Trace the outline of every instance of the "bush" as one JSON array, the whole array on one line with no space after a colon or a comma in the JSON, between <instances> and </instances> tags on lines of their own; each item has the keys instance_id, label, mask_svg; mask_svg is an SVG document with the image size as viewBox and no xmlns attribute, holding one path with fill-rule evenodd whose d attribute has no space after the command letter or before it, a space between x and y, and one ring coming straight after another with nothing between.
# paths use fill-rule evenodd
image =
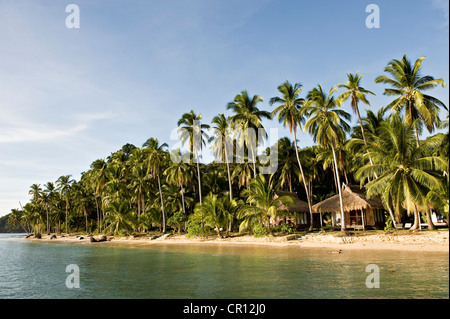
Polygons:
<instances>
[{"instance_id":1,"label":"bush","mask_svg":"<svg viewBox=\"0 0 450 319\"><path fill-rule=\"evenodd\" d=\"M255 225L252 230L254 237L256 238L268 236L269 232L269 231L266 226L259 224L257 225Z\"/></svg>"},{"instance_id":2,"label":"bush","mask_svg":"<svg viewBox=\"0 0 450 319\"><path fill-rule=\"evenodd\" d=\"M273 228L273 231L284 233L286 233L290 234L294 232L294 231L293 227L287 224L281 224L283 225L279 225Z\"/></svg>"}]
</instances>

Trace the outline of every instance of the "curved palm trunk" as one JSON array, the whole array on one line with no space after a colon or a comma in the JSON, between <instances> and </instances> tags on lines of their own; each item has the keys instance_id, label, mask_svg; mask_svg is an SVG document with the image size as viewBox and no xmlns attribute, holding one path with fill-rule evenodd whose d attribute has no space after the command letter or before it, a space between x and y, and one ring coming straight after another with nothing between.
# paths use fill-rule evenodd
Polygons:
<instances>
[{"instance_id":1,"label":"curved palm trunk","mask_svg":"<svg viewBox=\"0 0 450 319\"><path fill-rule=\"evenodd\" d=\"M199 161L199 157L198 152L195 148L195 153L197 161L197 175L198 179L199 193L199 199L201 205L202 203L202 199L201 182L200 172Z\"/></svg>"},{"instance_id":2,"label":"curved palm trunk","mask_svg":"<svg viewBox=\"0 0 450 319\"><path fill-rule=\"evenodd\" d=\"M356 111L359 121L361 130L364 143L367 147L367 141L365 135L364 127L363 127L361 118L358 106L356 103L355 107ZM374 164L373 160L371 158L370 153L368 150L367 152L369 159L370 164L373 166ZM375 178L378 178L377 174L375 172Z\"/></svg>"},{"instance_id":3,"label":"curved palm trunk","mask_svg":"<svg viewBox=\"0 0 450 319\"><path fill-rule=\"evenodd\" d=\"M392 207L388 207L388 211L392 220L394 228L397 229L397 225L395 217L391 208Z\"/></svg>"},{"instance_id":4,"label":"curved palm trunk","mask_svg":"<svg viewBox=\"0 0 450 319\"><path fill-rule=\"evenodd\" d=\"M253 147L251 147L252 154L253 164L254 174L254 178L258 177L257 176L256 171L256 162L255 153L253 149Z\"/></svg>"},{"instance_id":5,"label":"curved palm trunk","mask_svg":"<svg viewBox=\"0 0 450 319\"><path fill-rule=\"evenodd\" d=\"M426 214L428 229L434 230L435 228L436 230L436 228L432 221L430 209L428 209L426 210Z\"/></svg>"},{"instance_id":6,"label":"curved palm trunk","mask_svg":"<svg viewBox=\"0 0 450 319\"><path fill-rule=\"evenodd\" d=\"M296 152L296 155L300 170L307 198L308 206L310 214L310 224L309 231L313 231L313 215L311 201L310 193L307 186L303 170L299 156L296 137L296 128L293 132L294 136L294 144Z\"/></svg>"},{"instance_id":7,"label":"curved palm trunk","mask_svg":"<svg viewBox=\"0 0 450 319\"><path fill-rule=\"evenodd\" d=\"M184 188L182 184L183 183L178 184L180 185L182 198L182 206L184 214L186 212L185 207L184 189Z\"/></svg>"},{"instance_id":8,"label":"curved palm trunk","mask_svg":"<svg viewBox=\"0 0 450 319\"><path fill-rule=\"evenodd\" d=\"M161 189L160 178L158 174L158 184L160 196L162 212L163 224L163 228L162 232L165 233L166 229L165 215L164 208L164 203Z\"/></svg>"},{"instance_id":9,"label":"curved palm trunk","mask_svg":"<svg viewBox=\"0 0 450 319\"><path fill-rule=\"evenodd\" d=\"M232 184L230 172L230 168L229 166L227 150L226 145L224 145L225 158L227 169L228 180L229 186L229 192L230 202L233 198L232 191Z\"/></svg>"},{"instance_id":10,"label":"curved palm trunk","mask_svg":"<svg viewBox=\"0 0 450 319\"><path fill-rule=\"evenodd\" d=\"M202 203L202 198L201 181L200 171L199 162L199 157L197 149L195 147L195 153L197 161L197 175L198 179L199 193L199 201L201 205ZM203 218L203 213L201 213L201 225L202 229L204 227Z\"/></svg>"},{"instance_id":11,"label":"curved palm trunk","mask_svg":"<svg viewBox=\"0 0 450 319\"><path fill-rule=\"evenodd\" d=\"M345 222L345 218L343 206L342 191L340 185L340 180L338 170L337 161L335 151L333 144L334 143L331 143L331 147L332 149L335 167L336 177L337 182L338 186L338 190L340 202L341 222L341 230L345 230L346 228Z\"/></svg>"},{"instance_id":12,"label":"curved palm trunk","mask_svg":"<svg viewBox=\"0 0 450 319\"><path fill-rule=\"evenodd\" d=\"M414 223L412 227L409 229L414 230L416 230L420 228L420 214L415 204L414 206Z\"/></svg>"}]
</instances>

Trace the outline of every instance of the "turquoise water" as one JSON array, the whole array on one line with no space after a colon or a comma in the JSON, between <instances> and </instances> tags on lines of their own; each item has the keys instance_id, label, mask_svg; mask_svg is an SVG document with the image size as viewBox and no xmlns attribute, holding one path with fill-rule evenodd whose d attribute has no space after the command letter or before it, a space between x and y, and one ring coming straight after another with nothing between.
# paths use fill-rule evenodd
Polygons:
<instances>
[{"instance_id":1,"label":"turquoise water","mask_svg":"<svg viewBox=\"0 0 450 319\"><path fill-rule=\"evenodd\" d=\"M189 299L193 298L216 299L229 298L236 299L263 298L280 299L302 299L405 298L449 298L449 255L445 253L428 253L369 251L345 251L341 254L329 254L326 249L311 249L292 247L188 245L161 244L144 247L133 247L117 245L95 245L84 243L65 244L59 243L30 242L8 234L0 234L0 298L65 298L124 298ZM365 271L368 264L375 264L379 267L380 288L366 288L366 279L370 274ZM65 279L72 274L65 269L70 263L79 266L79 288L67 288Z\"/></svg>"}]
</instances>

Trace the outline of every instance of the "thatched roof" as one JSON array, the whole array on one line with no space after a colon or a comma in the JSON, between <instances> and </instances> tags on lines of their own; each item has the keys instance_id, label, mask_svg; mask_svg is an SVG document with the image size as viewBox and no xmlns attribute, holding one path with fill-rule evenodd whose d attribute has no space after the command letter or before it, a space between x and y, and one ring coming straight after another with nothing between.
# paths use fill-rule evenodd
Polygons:
<instances>
[{"instance_id":1,"label":"thatched roof","mask_svg":"<svg viewBox=\"0 0 450 319\"><path fill-rule=\"evenodd\" d=\"M365 195L365 189L359 186L349 185L344 185L342 189L342 194L343 206L344 212L348 212L354 210L358 210L372 208L376 208L383 209L384 207L382 202L380 198L374 197L367 199ZM313 212L317 213L332 212L340 212L340 205L339 194L336 195L316 204L312 206Z\"/></svg>"},{"instance_id":2,"label":"thatched roof","mask_svg":"<svg viewBox=\"0 0 450 319\"><path fill-rule=\"evenodd\" d=\"M287 208L291 212L308 212L309 214L309 210L308 203L299 199L298 194L293 192L281 191L277 191L275 197L276 199L278 196L291 195L294 199L294 205ZM281 208L285 209L285 206Z\"/></svg>"}]
</instances>

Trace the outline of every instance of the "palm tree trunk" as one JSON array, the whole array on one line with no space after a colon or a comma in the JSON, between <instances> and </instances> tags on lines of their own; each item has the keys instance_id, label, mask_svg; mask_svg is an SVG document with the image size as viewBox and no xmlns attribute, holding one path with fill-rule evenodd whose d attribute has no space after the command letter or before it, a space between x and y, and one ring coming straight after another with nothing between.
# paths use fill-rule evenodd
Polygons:
<instances>
[{"instance_id":1,"label":"palm tree trunk","mask_svg":"<svg viewBox=\"0 0 450 319\"><path fill-rule=\"evenodd\" d=\"M84 208L84 212L86 225L86 233L88 233L88 221L86 208Z\"/></svg>"},{"instance_id":2,"label":"palm tree trunk","mask_svg":"<svg viewBox=\"0 0 450 319\"><path fill-rule=\"evenodd\" d=\"M416 230L420 228L420 215L416 206L415 204L414 206L414 223L412 227L409 229L414 230Z\"/></svg>"},{"instance_id":3,"label":"palm tree trunk","mask_svg":"<svg viewBox=\"0 0 450 319\"><path fill-rule=\"evenodd\" d=\"M341 222L341 230L345 230L346 228L345 222L345 218L343 206L342 191L341 191L339 174L338 173L338 169L336 156L335 151L333 144L334 143L331 143L331 147L332 149L335 167L336 176L336 180L338 185L338 190L340 202Z\"/></svg>"},{"instance_id":4,"label":"palm tree trunk","mask_svg":"<svg viewBox=\"0 0 450 319\"><path fill-rule=\"evenodd\" d=\"M97 200L97 196L94 195L95 199L96 208L97 214L97 230L99 234L100 232L100 219L99 208Z\"/></svg>"},{"instance_id":5,"label":"palm tree trunk","mask_svg":"<svg viewBox=\"0 0 450 319\"><path fill-rule=\"evenodd\" d=\"M184 191L183 185L180 183L181 192L182 198L182 206L184 214L186 212L185 208L185 204Z\"/></svg>"},{"instance_id":6,"label":"palm tree trunk","mask_svg":"<svg viewBox=\"0 0 450 319\"><path fill-rule=\"evenodd\" d=\"M416 140L416 145L418 149L420 147L419 140L418 132L416 123L414 123L414 128Z\"/></svg>"},{"instance_id":7,"label":"palm tree trunk","mask_svg":"<svg viewBox=\"0 0 450 319\"><path fill-rule=\"evenodd\" d=\"M163 195L162 194L161 186L159 174L158 175L158 184L160 196L162 212L163 224L163 231L162 229L163 234L165 233L166 229L166 227L164 207Z\"/></svg>"},{"instance_id":8,"label":"palm tree trunk","mask_svg":"<svg viewBox=\"0 0 450 319\"><path fill-rule=\"evenodd\" d=\"M428 228L429 229L433 230L436 229L436 228L432 221L430 209L427 209L426 212L426 216L427 220Z\"/></svg>"},{"instance_id":9,"label":"palm tree trunk","mask_svg":"<svg viewBox=\"0 0 450 319\"><path fill-rule=\"evenodd\" d=\"M197 149L195 147L195 153L197 161L197 175L198 179L199 193L199 201L201 205L202 203L202 198L201 181L200 171L199 162L199 157ZM203 213L201 213L201 225L202 229L204 227L203 218Z\"/></svg>"},{"instance_id":10,"label":"palm tree trunk","mask_svg":"<svg viewBox=\"0 0 450 319\"><path fill-rule=\"evenodd\" d=\"M230 172L230 168L229 166L227 150L226 145L224 145L225 158L227 169L228 180L229 186L229 194L230 200L231 202L233 198L232 189L232 184ZM224 144L226 144L225 142Z\"/></svg>"},{"instance_id":11,"label":"palm tree trunk","mask_svg":"<svg viewBox=\"0 0 450 319\"><path fill-rule=\"evenodd\" d=\"M256 160L255 151L252 146L252 153L253 163L254 175L255 179L257 177L256 168Z\"/></svg>"},{"instance_id":12,"label":"palm tree trunk","mask_svg":"<svg viewBox=\"0 0 450 319\"><path fill-rule=\"evenodd\" d=\"M313 215L311 201L310 194L307 186L306 181L301 163L298 150L296 136L296 127L293 131L294 137L294 144L296 152L296 155L300 170L307 198L308 206L310 214L310 224L309 231L313 231Z\"/></svg>"},{"instance_id":13,"label":"palm tree trunk","mask_svg":"<svg viewBox=\"0 0 450 319\"><path fill-rule=\"evenodd\" d=\"M140 195L142 196L142 206L141 204L142 209L142 213L145 214L145 196L144 194Z\"/></svg>"},{"instance_id":14,"label":"palm tree trunk","mask_svg":"<svg viewBox=\"0 0 450 319\"><path fill-rule=\"evenodd\" d=\"M49 233L49 216L48 207L46 204L46 213L47 221L46 225L47 233Z\"/></svg>"},{"instance_id":15,"label":"palm tree trunk","mask_svg":"<svg viewBox=\"0 0 450 319\"><path fill-rule=\"evenodd\" d=\"M395 217L391 208L392 207L388 207L388 210L393 223L394 228L397 229L397 224L395 218Z\"/></svg>"},{"instance_id":16,"label":"palm tree trunk","mask_svg":"<svg viewBox=\"0 0 450 319\"><path fill-rule=\"evenodd\" d=\"M201 205L202 203L202 199L201 182L200 170L199 163L199 157L197 149L195 149L195 153L197 161L197 175L198 179L199 193L199 199Z\"/></svg>"}]
</instances>

